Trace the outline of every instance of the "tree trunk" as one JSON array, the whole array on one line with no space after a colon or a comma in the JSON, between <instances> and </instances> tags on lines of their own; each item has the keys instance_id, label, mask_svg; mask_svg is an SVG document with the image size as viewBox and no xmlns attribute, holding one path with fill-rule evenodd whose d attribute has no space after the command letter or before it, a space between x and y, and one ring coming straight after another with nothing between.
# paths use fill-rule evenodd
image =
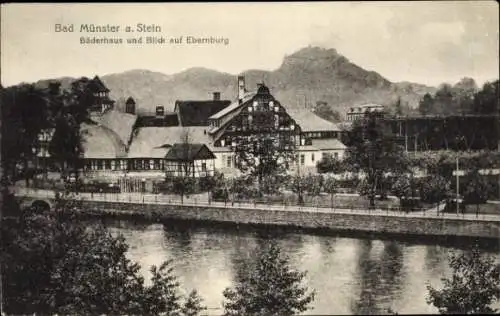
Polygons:
<instances>
[{"instance_id":1,"label":"tree trunk","mask_svg":"<svg viewBox=\"0 0 500 316\"><path fill-rule=\"evenodd\" d=\"M374 209L375 207L375 198L376 188L376 184L375 180L370 189L369 196L369 207L370 209Z\"/></svg>"}]
</instances>

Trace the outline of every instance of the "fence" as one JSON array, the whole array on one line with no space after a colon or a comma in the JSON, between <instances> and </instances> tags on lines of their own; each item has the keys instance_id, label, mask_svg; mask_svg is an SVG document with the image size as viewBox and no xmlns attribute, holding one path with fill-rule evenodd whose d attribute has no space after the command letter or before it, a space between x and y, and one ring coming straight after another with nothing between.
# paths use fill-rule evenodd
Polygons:
<instances>
[{"instance_id":1,"label":"fence","mask_svg":"<svg viewBox=\"0 0 500 316\"><path fill-rule=\"evenodd\" d=\"M445 213L440 211L443 205L443 202L438 208L428 209L420 209L409 212L402 211L396 207L377 208L372 210L358 207L343 207L340 205L336 205L329 207L325 207L318 204L314 205L301 205L275 204L263 203L256 200L252 201L232 200L222 201L211 201L207 199L201 199L197 197L186 197L182 199L178 196L170 195L132 193L71 193L63 198L70 200L83 201L118 202L123 203L146 204L154 204L207 207L212 207L232 209L236 208L243 209L248 209L290 211L315 212L330 212L348 214L396 216L412 217L441 218L476 220L481 220L500 221L500 216L487 214ZM15 195L22 196L28 196L32 198L45 198L52 199L56 197L56 192L46 190L27 189L23 188Z\"/></svg>"}]
</instances>

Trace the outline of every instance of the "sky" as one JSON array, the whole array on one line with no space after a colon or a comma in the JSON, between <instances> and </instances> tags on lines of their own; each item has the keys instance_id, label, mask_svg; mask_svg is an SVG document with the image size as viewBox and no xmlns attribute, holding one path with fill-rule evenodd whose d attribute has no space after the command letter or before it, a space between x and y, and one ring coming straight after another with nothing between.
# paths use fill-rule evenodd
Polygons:
<instances>
[{"instance_id":1,"label":"sky","mask_svg":"<svg viewBox=\"0 0 500 316\"><path fill-rule=\"evenodd\" d=\"M223 3L71 4L1 4L1 82L4 86L50 78L102 75L136 69L144 69L171 74L193 67L203 67L234 74L250 69L273 70L279 68L285 56L309 45L335 49L357 65L377 72L391 81L408 81L431 85L447 82L453 83L464 77L473 77L478 84L499 78L499 4L495 1L454 1L409 2L329 2ZM169 39L184 36L181 44L127 44L125 39L152 36ZM81 24L119 25L119 32L98 33L80 32ZM224 38L229 40L228 44L187 44L186 36ZM122 38L123 44L80 44L81 36L101 38ZM137 23L160 26L160 32L138 32ZM74 32L56 32L56 24L73 25ZM131 26L135 33L125 32L125 26Z\"/></svg>"}]
</instances>

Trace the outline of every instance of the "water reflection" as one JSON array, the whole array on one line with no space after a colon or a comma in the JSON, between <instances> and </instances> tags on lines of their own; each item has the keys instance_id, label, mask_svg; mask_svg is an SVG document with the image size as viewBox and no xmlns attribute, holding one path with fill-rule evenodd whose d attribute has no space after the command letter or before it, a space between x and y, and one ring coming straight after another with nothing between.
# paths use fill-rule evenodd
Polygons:
<instances>
[{"instance_id":1,"label":"water reflection","mask_svg":"<svg viewBox=\"0 0 500 316\"><path fill-rule=\"evenodd\" d=\"M290 257L292 267L308 272L304 281L308 287L316 290L316 297L313 305L314 309L305 313L315 315L338 314L386 314L389 308L400 313L433 313L437 311L425 302L426 282L430 281L434 286L440 283L439 279L450 271L447 265L448 253L456 248L448 246L409 244L394 240L374 240L273 232L272 234L262 231L182 226L121 222L107 223L110 232L123 234L130 246L129 257L141 264L143 274L148 278L150 265L159 265L163 260L174 259L174 270L186 292L196 288L209 308L209 314L217 315L222 313L223 290L227 287L233 286L235 280L249 271L249 266L256 259L264 244L270 240L276 241L284 254Z\"/></svg>"},{"instance_id":2,"label":"water reflection","mask_svg":"<svg viewBox=\"0 0 500 316\"><path fill-rule=\"evenodd\" d=\"M357 274L359 285L358 293L357 297L353 298L352 309L352 314L387 314L389 308L393 309L392 302L400 300L401 285L405 276L402 272L402 253L400 244L393 241L380 241L364 240L359 243L359 254L357 262L358 269Z\"/></svg>"}]
</instances>

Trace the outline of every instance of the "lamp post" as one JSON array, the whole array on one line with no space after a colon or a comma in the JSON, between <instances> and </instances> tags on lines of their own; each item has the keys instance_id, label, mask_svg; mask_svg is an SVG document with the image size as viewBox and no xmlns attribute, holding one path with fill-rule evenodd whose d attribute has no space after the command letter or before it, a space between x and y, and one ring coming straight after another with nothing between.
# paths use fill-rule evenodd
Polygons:
<instances>
[{"instance_id":1,"label":"lamp post","mask_svg":"<svg viewBox=\"0 0 500 316\"><path fill-rule=\"evenodd\" d=\"M456 162L456 209L457 217L459 214L459 160L458 155L457 153Z\"/></svg>"}]
</instances>

